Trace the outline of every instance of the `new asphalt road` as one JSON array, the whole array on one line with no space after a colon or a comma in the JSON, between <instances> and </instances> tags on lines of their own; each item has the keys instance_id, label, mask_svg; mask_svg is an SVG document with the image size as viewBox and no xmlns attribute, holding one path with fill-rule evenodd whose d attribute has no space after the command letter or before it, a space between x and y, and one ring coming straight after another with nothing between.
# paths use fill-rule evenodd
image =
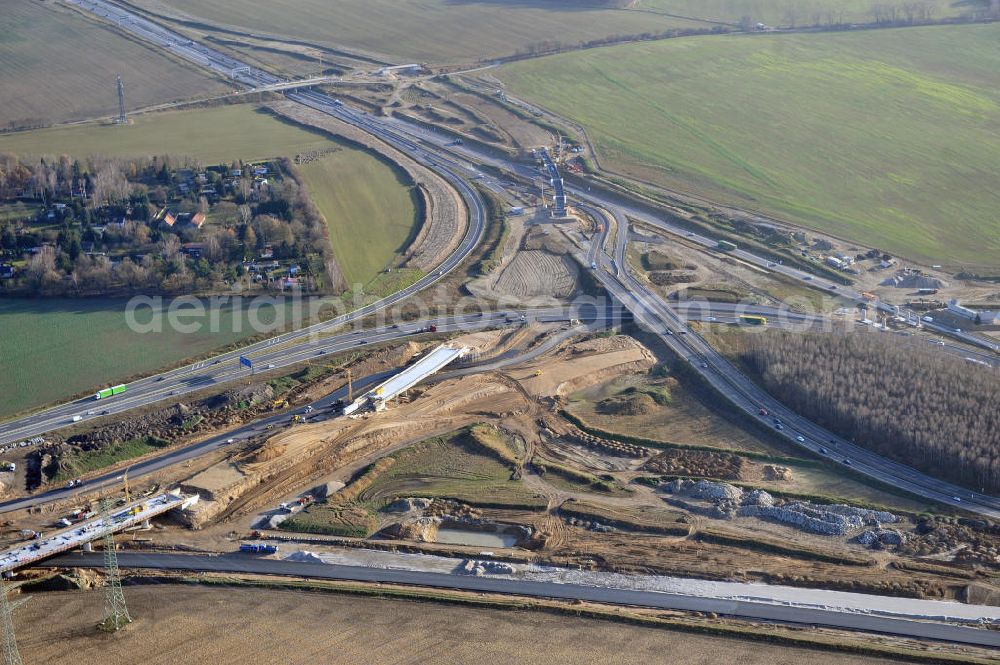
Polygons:
<instances>
[{"instance_id":1,"label":"new asphalt road","mask_svg":"<svg viewBox=\"0 0 1000 665\"><path fill-rule=\"evenodd\" d=\"M1000 632L966 626L913 620L798 606L788 606L748 600L726 600L687 595L593 586L393 569L278 560L242 555L213 556L122 552L117 558L122 568L238 573L409 585L521 596L583 601L685 611L708 612L748 619L851 629L989 647L1000 647ZM45 562L44 567L103 567L103 555L81 553L60 556ZM804 600L808 598L808 590L803 590Z\"/></svg>"}]
</instances>

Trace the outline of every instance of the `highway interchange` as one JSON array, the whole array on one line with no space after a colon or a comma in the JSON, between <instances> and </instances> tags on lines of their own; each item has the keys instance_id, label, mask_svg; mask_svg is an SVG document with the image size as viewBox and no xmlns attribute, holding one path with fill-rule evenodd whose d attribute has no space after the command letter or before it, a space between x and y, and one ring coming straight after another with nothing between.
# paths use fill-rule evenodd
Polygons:
<instances>
[{"instance_id":1,"label":"highway interchange","mask_svg":"<svg viewBox=\"0 0 1000 665\"><path fill-rule=\"evenodd\" d=\"M476 177L492 188L497 186L496 180L477 173L477 164L488 164L529 182L539 176L533 167L482 154L466 146L445 145L448 139L397 118L378 118L343 106L339 101L315 90L293 90L285 96L365 130L438 172L461 194L469 213L469 224L458 250L436 271L406 289L343 316L129 384L129 393L105 403L85 399L61 405L0 425L0 443L19 440L65 426L74 415L99 408L111 415L245 376L237 363L240 355L252 355L258 366L279 368L357 346L382 343L419 332L426 321L374 332L331 334L378 311L397 304L442 278L466 259L482 239L486 222L483 201L468 180ZM787 440L852 470L912 494L995 518L1000 517L1000 500L967 491L878 456L837 437L786 409L756 386L687 326L677 312L630 274L625 259L629 218L712 249L717 242L595 193L566 189L597 214L610 216L586 260L599 268L593 272L607 292L632 312L637 322L656 334L732 406L769 428L779 417ZM66 0L117 23L119 27L249 87L283 84L282 80L173 33L101 0ZM236 430L175 451L136 467L135 474L140 475L257 435L289 417L280 413ZM849 302L864 302L861 295L836 283L737 249L732 256L765 270L778 272L812 287L834 292ZM546 589L515 589L508 581L469 579L468 588L485 585L481 590L586 599L602 590L558 584ZM66 489L0 504L0 510L7 511L71 496ZM962 627L920 624L918 636L963 641L954 631ZM437 319L439 333L495 325L487 316L477 322ZM927 323L927 327L995 353L997 344ZM856 628L901 634L899 626L883 626L881 617L858 617ZM378 570L378 581L448 586L439 580L393 579L397 572ZM824 624L826 619L786 610L774 620ZM659 599L619 597L605 601L657 606ZM116 481L117 475L110 473L87 482L81 489L91 489ZM341 569L322 573L340 579L359 579L351 575L374 575L369 568L363 574ZM603 250L611 226L617 226L616 241L610 255ZM976 631L975 639L997 646L996 634ZM317 410L327 409L340 396L337 392L316 404ZM191 567L191 563L163 559L157 567ZM218 569L223 559L199 561L199 569ZM729 605L712 611L739 615L739 607ZM287 562L258 561L256 567L270 568ZM756 609L746 616L769 618ZM382 374L364 379L368 384L386 376ZM895 313L894 308L879 304L885 311Z\"/></svg>"},{"instance_id":2,"label":"highway interchange","mask_svg":"<svg viewBox=\"0 0 1000 665\"><path fill-rule=\"evenodd\" d=\"M681 358L696 359L690 366L741 410L756 414L761 407L781 418L783 430L791 441L817 453L826 448L831 457L855 471L919 496L993 517L1000 517L1000 500L939 481L906 466L891 462L838 438L779 405L732 366L697 335L666 335L667 329L685 327L675 311L628 273L624 261L629 218L712 248L716 241L680 228L661 219L590 192L567 189L584 204L612 214L618 229L611 265L614 275L602 269L596 272L605 288L641 321L660 334ZM437 171L459 191L469 210L470 223L459 249L436 271L413 285L382 300L340 317L224 354L208 361L165 373L165 378L190 376L193 370L201 374L201 385L184 382L190 391L232 376L234 363L240 355L259 353L271 347L283 347L257 361L278 367L302 359L302 351L289 347L291 342L314 339L317 334L344 326L401 301L434 283L462 262L481 240L485 226L484 203L467 179L491 180L475 169L481 162L532 181L539 174L533 167L487 155L444 139L432 131L395 118L379 118L344 106L340 101L315 90L297 90L286 93L288 98L359 127ZM72 0L80 6L116 21L120 28L185 56L185 49L195 49L191 61L204 65L205 57L214 63L213 68L232 71L247 86L266 85L282 82L278 78L196 43L101 0ZM0 429L0 443L37 435L66 424L66 420L77 414L83 404L78 402L58 406L3 425ZM848 301L863 302L861 294L793 267L782 265L739 248L730 254L766 270L777 271L808 286L833 291ZM106 407L112 414L172 396L166 386L149 386L149 382L162 383L157 377L149 377L128 387L130 393ZM546 163L542 177L555 178L559 174L551 163ZM603 246L610 223L597 241Z\"/></svg>"}]
</instances>

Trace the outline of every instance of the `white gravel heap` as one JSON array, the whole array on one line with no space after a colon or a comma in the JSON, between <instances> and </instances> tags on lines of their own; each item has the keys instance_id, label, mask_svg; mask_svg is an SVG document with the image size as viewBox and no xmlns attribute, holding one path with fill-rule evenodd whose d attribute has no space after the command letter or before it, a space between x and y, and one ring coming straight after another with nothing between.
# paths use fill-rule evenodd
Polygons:
<instances>
[{"instance_id":1,"label":"white gravel heap","mask_svg":"<svg viewBox=\"0 0 1000 665\"><path fill-rule=\"evenodd\" d=\"M766 491L758 489L747 491L728 483L703 480L694 481L677 479L663 486L666 491L712 502L716 508L714 516L721 518L740 516L768 519L791 525L806 531L823 535L846 535L866 527L873 527L881 532L881 525L898 523L899 517L889 512L873 510L842 504L818 504L802 501L778 504L773 496Z\"/></svg>"}]
</instances>

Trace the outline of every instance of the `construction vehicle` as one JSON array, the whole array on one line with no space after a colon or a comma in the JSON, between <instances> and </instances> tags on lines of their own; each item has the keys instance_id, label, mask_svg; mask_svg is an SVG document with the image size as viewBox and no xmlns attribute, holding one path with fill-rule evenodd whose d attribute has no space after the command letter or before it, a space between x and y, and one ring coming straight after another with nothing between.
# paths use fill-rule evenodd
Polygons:
<instances>
[{"instance_id":1,"label":"construction vehicle","mask_svg":"<svg viewBox=\"0 0 1000 665\"><path fill-rule=\"evenodd\" d=\"M875 294L868 292L862 292L861 295L866 301L871 302L877 300L877 296Z\"/></svg>"},{"instance_id":2,"label":"construction vehicle","mask_svg":"<svg viewBox=\"0 0 1000 665\"><path fill-rule=\"evenodd\" d=\"M274 545L259 543L240 543L240 552L259 554L275 554L278 550L278 546Z\"/></svg>"},{"instance_id":3,"label":"construction vehicle","mask_svg":"<svg viewBox=\"0 0 1000 665\"><path fill-rule=\"evenodd\" d=\"M297 423L304 422L305 420L302 415L296 414L292 416L291 421L293 423Z\"/></svg>"},{"instance_id":4,"label":"construction vehicle","mask_svg":"<svg viewBox=\"0 0 1000 665\"><path fill-rule=\"evenodd\" d=\"M285 399L278 399L273 402L272 406L272 410L276 410L284 408L288 406L288 401Z\"/></svg>"},{"instance_id":5,"label":"construction vehicle","mask_svg":"<svg viewBox=\"0 0 1000 665\"><path fill-rule=\"evenodd\" d=\"M737 245L731 242L723 240L719 240L717 243L717 249L721 251L735 251L738 247Z\"/></svg>"},{"instance_id":6,"label":"construction vehicle","mask_svg":"<svg viewBox=\"0 0 1000 665\"><path fill-rule=\"evenodd\" d=\"M437 326L433 324L425 328L425 332L429 332L432 333L437 332Z\"/></svg>"}]
</instances>

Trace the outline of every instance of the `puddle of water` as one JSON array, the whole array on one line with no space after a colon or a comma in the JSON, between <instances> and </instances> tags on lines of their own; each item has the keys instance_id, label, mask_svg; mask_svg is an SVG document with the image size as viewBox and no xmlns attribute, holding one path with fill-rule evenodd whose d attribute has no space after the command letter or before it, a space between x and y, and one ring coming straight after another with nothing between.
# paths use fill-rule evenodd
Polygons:
<instances>
[{"instance_id":1,"label":"puddle of water","mask_svg":"<svg viewBox=\"0 0 1000 665\"><path fill-rule=\"evenodd\" d=\"M436 542L447 544L483 547L492 547L505 548L514 547L518 540L517 535L492 532L474 531L448 527L438 528Z\"/></svg>"}]
</instances>

